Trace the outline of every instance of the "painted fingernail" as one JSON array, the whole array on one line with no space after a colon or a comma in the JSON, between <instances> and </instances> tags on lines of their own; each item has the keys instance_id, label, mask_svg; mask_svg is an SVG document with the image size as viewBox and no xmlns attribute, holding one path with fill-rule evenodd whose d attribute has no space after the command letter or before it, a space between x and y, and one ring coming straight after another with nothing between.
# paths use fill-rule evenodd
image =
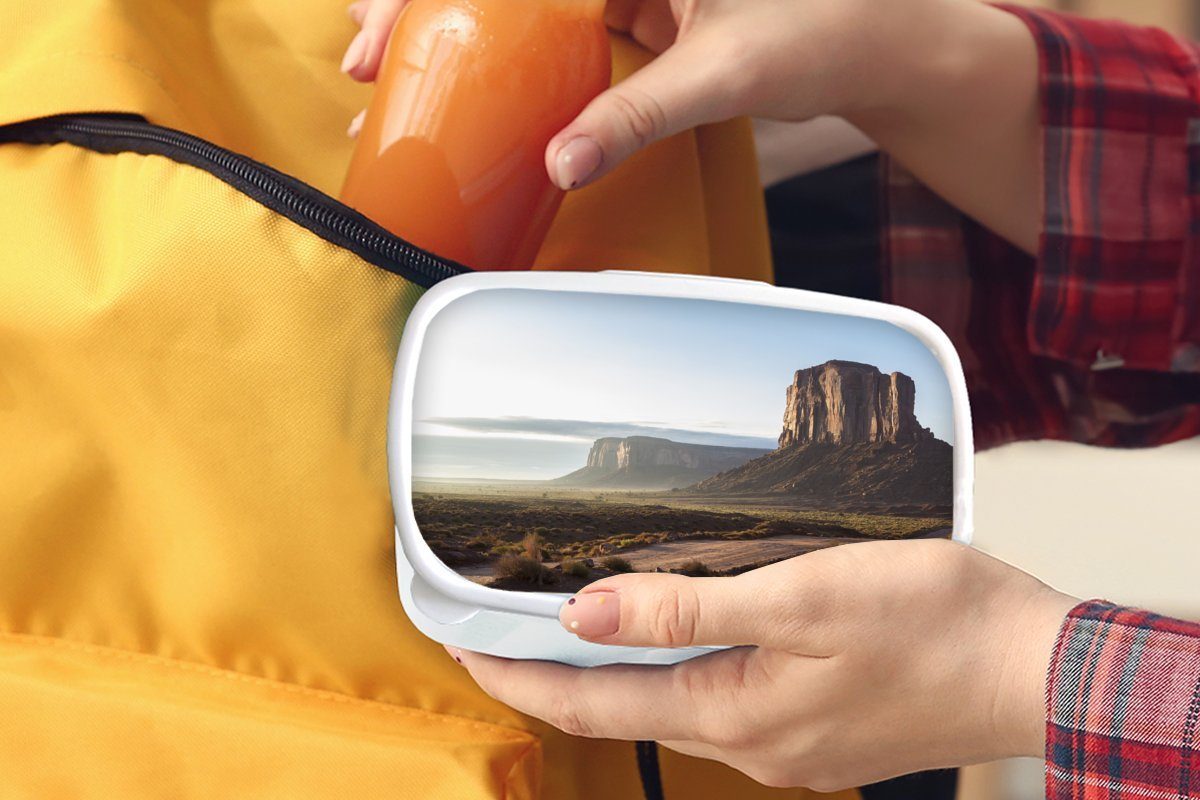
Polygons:
<instances>
[{"instance_id":1,"label":"painted fingernail","mask_svg":"<svg viewBox=\"0 0 1200 800\"><path fill-rule=\"evenodd\" d=\"M347 135L351 138L357 138L361 131L366 113L365 110L359 112L352 120L347 130Z\"/></svg>"},{"instance_id":2,"label":"painted fingernail","mask_svg":"<svg viewBox=\"0 0 1200 800\"><path fill-rule=\"evenodd\" d=\"M594 591L576 595L564 605L560 613L560 622L572 632L584 638L595 638L613 635L619 630L620 620L620 604L619 595L612 591Z\"/></svg>"},{"instance_id":3,"label":"painted fingernail","mask_svg":"<svg viewBox=\"0 0 1200 800\"><path fill-rule=\"evenodd\" d=\"M361 65L365 59L369 38L365 31L360 31L354 38L350 44L342 60L340 68L343 73L348 73L355 68Z\"/></svg>"},{"instance_id":4,"label":"painted fingernail","mask_svg":"<svg viewBox=\"0 0 1200 800\"><path fill-rule=\"evenodd\" d=\"M568 190L576 188L588 180L599 168L603 161L603 152L595 140L586 136L580 136L571 140L560 149L556 159L557 184L561 189Z\"/></svg>"}]
</instances>

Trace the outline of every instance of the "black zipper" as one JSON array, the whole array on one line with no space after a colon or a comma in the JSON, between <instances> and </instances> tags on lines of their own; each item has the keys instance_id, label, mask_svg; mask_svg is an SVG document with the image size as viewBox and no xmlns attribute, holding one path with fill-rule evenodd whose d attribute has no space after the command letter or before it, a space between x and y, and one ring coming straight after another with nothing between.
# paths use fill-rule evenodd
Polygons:
<instances>
[{"instance_id":1,"label":"black zipper","mask_svg":"<svg viewBox=\"0 0 1200 800\"><path fill-rule=\"evenodd\" d=\"M238 154L185 132L153 124L136 115L110 114L50 116L0 127L0 142L20 142L38 144L68 143L102 153L135 152L146 155L159 155L202 169L275 212L281 214L333 244L348 249L373 264L427 288L453 275L469 272L470 268L427 252L384 229L355 210L307 184L244 155Z\"/></svg>"}]
</instances>

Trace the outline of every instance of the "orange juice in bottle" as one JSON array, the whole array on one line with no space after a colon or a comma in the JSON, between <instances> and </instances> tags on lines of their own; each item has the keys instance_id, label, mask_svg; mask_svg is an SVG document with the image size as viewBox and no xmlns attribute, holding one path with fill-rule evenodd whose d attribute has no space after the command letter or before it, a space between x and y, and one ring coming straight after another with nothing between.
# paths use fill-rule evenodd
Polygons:
<instances>
[{"instance_id":1,"label":"orange juice in bottle","mask_svg":"<svg viewBox=\"0 0 1200 800\"><path fill-rule=\"evenodd\" d=\"M549 140L610 84L610 49L603 21L604 0L413 0L402 12L390 38L343 190L343 201L401 237L436 254L480 269L522 269L531 266L563 196L546 173L544 152Z\"/></svg>"}]
</instances>

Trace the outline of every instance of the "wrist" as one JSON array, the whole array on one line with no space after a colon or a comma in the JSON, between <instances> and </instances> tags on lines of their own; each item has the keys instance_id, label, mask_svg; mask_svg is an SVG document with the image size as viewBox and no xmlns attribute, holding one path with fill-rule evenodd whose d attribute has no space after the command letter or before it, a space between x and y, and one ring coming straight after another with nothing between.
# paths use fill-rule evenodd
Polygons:
<instances>
[{"instance_id":1,"label":"wrist","mask_svg":"<svg viewBox=\"0 0 1200 800\"><path fill-rule=\"evenodd\" d=\"M1014 602L1007 613L1009 637L997 637L997 644L1007 644L1000 656L1002 665L999 669L993 715L1002 756L1042 757L1045 751L1046 695L1050 664L1066 617L1078 600L1042 585L1022 601Z\"/></svg>"}]
</instances>

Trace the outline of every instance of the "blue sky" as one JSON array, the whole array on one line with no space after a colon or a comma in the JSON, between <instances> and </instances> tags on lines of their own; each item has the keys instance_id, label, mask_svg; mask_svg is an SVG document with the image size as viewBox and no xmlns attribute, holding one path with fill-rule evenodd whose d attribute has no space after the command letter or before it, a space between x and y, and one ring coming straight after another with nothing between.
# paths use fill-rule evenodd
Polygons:
<instances>
[{"instance_id":1,"label":"blue sky","mask_svg":"<svg viewBox=\"0 0 1200 800\"><path fill-rule=\"evenodd\" d=\"M917 420L952 445L952 405L945 377L934 356L915 338L886 323L825 314L712 301L524 290L489 290L472 293L448 305L430 325L418 370L415 403L414 474L455 479L549 479L582 466L592 441L600 436L653 435L693 443L773 447L781 427L786 390L796 370L838 359L874 364L884 372L901 371L915 379Z\"/></svg>"}]
</instances>

